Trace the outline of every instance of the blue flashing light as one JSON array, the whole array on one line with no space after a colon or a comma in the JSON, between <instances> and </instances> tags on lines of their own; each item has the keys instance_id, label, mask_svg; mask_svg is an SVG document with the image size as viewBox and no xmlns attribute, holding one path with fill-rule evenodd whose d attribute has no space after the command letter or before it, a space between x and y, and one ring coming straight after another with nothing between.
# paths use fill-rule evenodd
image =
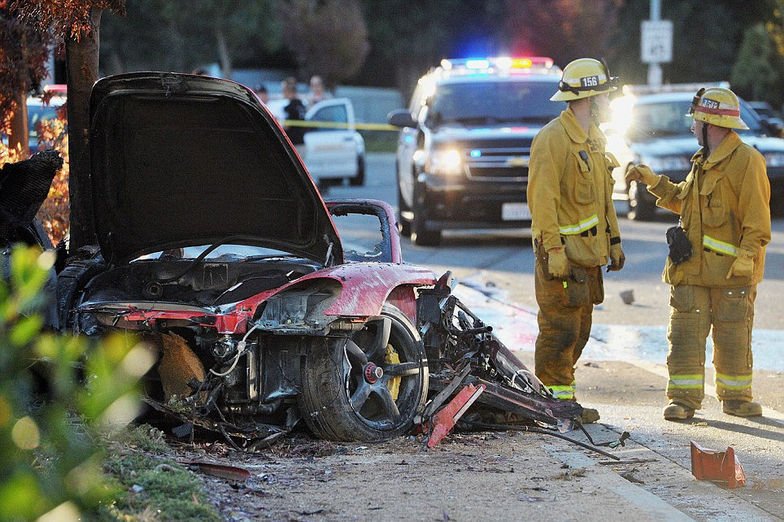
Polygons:
<instances>
[{"instance_id":1,"label":"blue flashing light","mask_svg":"<svg viewBox=\"0 0 784 522\"><path fill-rule=\"evenodd\" d=\"M486 59L468 59L465 64L466 68L471 69L486 69L490 67L490 61Z\"/></svg>"},{"instance_id":2,"label":"blue flashing light","mask_svg":"<svg viewBox=\"0 0 784 522\"><path fill-rule=\"evenodd\" d=\"M471 158L478 158L482 156L481 150L475 149L474 149L469 152Z\"/></svg>"}]
</instances>

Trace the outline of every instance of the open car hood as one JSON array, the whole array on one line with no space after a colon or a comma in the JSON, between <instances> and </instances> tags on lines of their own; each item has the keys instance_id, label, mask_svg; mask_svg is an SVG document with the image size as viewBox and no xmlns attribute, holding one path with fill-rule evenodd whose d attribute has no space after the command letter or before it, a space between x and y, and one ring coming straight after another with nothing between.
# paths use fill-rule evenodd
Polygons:
<instances>
[{"instance_id":1,"label":"open car hood","mask_svg":"<svg viewBox=\"0 0 784 522\"><path fill-rule=\"evenodd\" d=\"M91 184L94 220L103 257L114 263L126 262L143 254L188 245L209 244L232 237L230 242L266 246L287 251L329 264L343 261L337 233L317 189L277 123L248 88L228 80L175 73L143 72L104 77L93 86L90 103Z\"/></svg>"}]
</instances>

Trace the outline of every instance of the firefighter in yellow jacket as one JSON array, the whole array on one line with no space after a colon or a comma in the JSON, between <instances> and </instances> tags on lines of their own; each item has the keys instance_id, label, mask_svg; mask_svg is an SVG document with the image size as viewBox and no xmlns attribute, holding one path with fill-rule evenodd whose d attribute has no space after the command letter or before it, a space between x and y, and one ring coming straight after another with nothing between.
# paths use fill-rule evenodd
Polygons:
<instances>
[{"instance_id":1,"label":"firefighter in yellow jacket","mask_svg":"<svg viewBox=\"0 0 784 522\"><path fill-rule=\"evenodd\" d=\"M528 201L532 215L532 232L536 253L535 290L539 311L538 316L539 332L535 348L535 371L540 380L551 389L556 399L575 400L575 366L590 336L593 306L603 301L604 295L601 267L611 260L607 270L620 270L625 262L617 219L612 200L612 169L619 164L605 150L605 138L597 126L608 110L609 92L616 89L617 79L611 77L605 64L595 59L585 58L570 62L564 69L559 89L550 100L568 102L568 108L539 132L532 144L529 169ZM595 409L583 408L582 422L595 422L600 417Z\"/></svg>"},{"instance_id":2,"label":"firefighter in yellow jacket","mask_svg":"<svg viewBox=\"0 0 784 522\"><path fill-rule=\"evenodd\" d=\"M700 407L704 394L704 366L707 335L712 331L716 388L724 413L745 417L762 415L762 407L752 400L752 364L751 337L757 284L763 279L765 248L771 237L769 200L770 188L763 156L755 148L743 143L734 129L748 129L740 117L738 97L727 88L709 88L698 92L692 105L693 129L701 148L692 158L692 168L684 182L676 184L643 165L630 168L626 179L642 181L657 198L657 205L679 214L691 252L690 257L671 253L666 262L662 280L671 285L670 303L671 311L668 331L669 351L667 358L669 377L667 393L670 402L663 412L665 420L681 420L691 418Z\"/></svg>"}]
</instances>

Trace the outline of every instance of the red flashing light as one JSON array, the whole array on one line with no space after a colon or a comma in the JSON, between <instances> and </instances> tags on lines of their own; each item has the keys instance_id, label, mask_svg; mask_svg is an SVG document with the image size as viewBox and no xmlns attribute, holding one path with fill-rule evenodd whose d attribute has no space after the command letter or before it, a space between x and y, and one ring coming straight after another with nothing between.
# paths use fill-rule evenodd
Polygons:
<instances>
[{"instance_id":1,"label":"red flashing light","mask_svg":"<svg viewBox=\"0 0 784 522\"><path fill-rule=\"evenodd\" d=\"M67 84L50 84L44 86L44 92L50 92L54 94L63 94L63 95L67 94Z\"/></svg>"}]
</instances>

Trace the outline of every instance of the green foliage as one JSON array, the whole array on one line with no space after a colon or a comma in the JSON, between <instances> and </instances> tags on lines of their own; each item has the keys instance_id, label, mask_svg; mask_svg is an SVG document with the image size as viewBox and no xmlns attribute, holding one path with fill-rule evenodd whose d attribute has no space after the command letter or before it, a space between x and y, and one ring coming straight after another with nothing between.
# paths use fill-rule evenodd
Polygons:
<instances>
[{"instance_id":1,"label":"green foliage","mask_svg":"<svg viewBox=\"0 0 784 522\"><path fill-rule=\"evenodd\" d=\"M106 470L116 478L120 487L127 493L117 498L112 505L103 509L101 515L113 518L134 518L143 519L146 512L155 511L159 520L195 520L206 521L219 520L216 510L205 498L200 481L192 474L169 458L172 452L163 439L162 432L148 426L141 426L127 432L121 437L109 444L112 450L106 461Z\"/></svg>"},{"instance_id":2,"label":"green foliage","mask_svg":"<svg viewBox=\"0 0 784 522\"><path fill-rule=\"evenodd\" d=\"M328 86L334 85L353 75L362 66L369 50L368 32L364 17L358 0L290 0L278 9L283 28L284 42L293 52L299 65L300 74L305 78L315 74L322 76Z\"/></svg>"},{"instance_id":3,"label":"green foliage","mask_svg":"<svg viewBox=\"0 0 784 522\"><path fill-rule=\"evenodd\" d=\"M715 0L708 4L700 0L681 0L677 2L661 2L661 18L673 21L673 63L661 64L665 83L721 81L728 80L746 29L756 24L773 19L780 0L755 0L751 1ZM625 0L619 8L617 24L606 27L610 35L606 56L613 74L619 73L623 83L646 83L648 65L640 62L640 23L650 18L650 0Z\"/></svg>"},{"instance_id":4,"label":"green foliage","mask_svg":"<svg viewBox=\"0 0 784 522\"><path fill-rule=\"evenodd\" d=\"M127 16L103 16L101 27L101 63L109 75L130 70L158 70L189 71L200 65L222 61L219 46L219 38L223 40L227 54L232 62L250 62L259 67L264 56L279 49L281 45L280 29L273 15L272 0L201 0L189 2L185 10L181 3L167 0L127 0Z\"/></svg>"},{"instance_id":5,"label":"green foliage","mask_svg":"<svg viewBox=\"0 0 784 522\"><path fill-rule=\"evenodd\" d=\"M3 519L33 519L56 508L62 517L92 511L100 504L108 502L117 492L108 485L102 470L103 455L95 442L96 428L106 429L122 425L138 406L136 384L139 376L151 365L151 355L131 339L113 338L97 346L91 346L82 338L58 336L44 329L41 311L47 300L42 290L51 272L54 259L52 252L42 253L36 248L15 247L10 255L10 265L2 268L9 276L0 283L0 435L0 503ZM42 388L47 390L47 400L40 400L35 393ZM83 379L80 369L82 360L87 360Z\"/></svg>"},{"instance_id":6,"label":"green foliage","mask_svg":"<svg viewBox=\"0 0 784 522\"><path fill-rule=\"evenodd\" d=\"M735 63L732 70L731 83L736 93L749 100L767 100L774 106L780 106L782 102L782 78L784 74L784 64L781 56L777 53L773 42L765 26L760 23L747 29Z\"/></svg>"}]
</instances>

